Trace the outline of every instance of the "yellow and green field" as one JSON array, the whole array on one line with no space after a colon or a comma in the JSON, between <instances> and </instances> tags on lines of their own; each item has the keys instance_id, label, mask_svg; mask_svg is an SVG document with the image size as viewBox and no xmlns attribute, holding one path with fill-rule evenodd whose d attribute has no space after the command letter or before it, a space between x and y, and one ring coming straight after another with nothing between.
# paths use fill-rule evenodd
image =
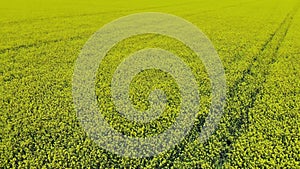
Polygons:
<instances>
[{"instance_id":1,"label":"yellow and green field","mask_svg":"<svg viewBox=\"0 0 300 169\"><path fill-rule=\"evenodd\" d=\"M223 0L219 1L201 0L189 0L185 1L173 0L158 1L134 0L127 1L117 0L108 1L50 0L0 1L0 168L300 168L300 19L300 0ZM178 113L178 107L181 100L178 87L172 77L165 72L154 69L144 71L133 79L129 93L131 101L135 108L144 111L150 107L148 97L152 90L157 88L165 91L168 101L167 110L157 119L148 123L132 122L118 113L110 99L110 77L122 60L132 52L149 47L161 48L171 51L183 58L190 67L198 83L201 104L195 123L186 137L174 147L154 156L142 158L134 158L117 155L97 145L86 132L78 119L72 96L72 82L76 60L85 44L94 33L107 23L124 16L141 12L158 12L176 15L194 24L210 39L220 58L224 67L226 78L226 105L219 126L206 142L201 142L197 139L210 108L211 95L209 78L202 63L193 60L193 53L183 45L172 38L152 34L130 37L117 44L110 50L98 71L95 91L100 109L108 122L115 130L131 137L148 137L164 131L173 123Z\"/></svg>"}]
</instances>

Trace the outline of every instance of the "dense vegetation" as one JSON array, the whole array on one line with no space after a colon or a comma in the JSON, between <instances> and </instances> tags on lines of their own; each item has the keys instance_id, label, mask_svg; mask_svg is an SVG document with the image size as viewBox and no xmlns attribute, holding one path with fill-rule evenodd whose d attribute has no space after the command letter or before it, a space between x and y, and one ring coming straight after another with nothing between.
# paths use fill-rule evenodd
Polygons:
<instances>
[{"instance_id":1,"label":"dense vegetation","mask_svg":"<svg viewBox=\"0 0 300 169\"><path fill-rule=\"evenodd\" d=\"M225 0L221 2L204 0L196 1L130 1L95 2L89 1L63 1L49 0L45 2L33 0L23 1L14 0L0 3L0 168L23 168L27 167L46 168L76 167L103 168L215 168L219 167L230 168L273 168L277 167L300 168L300 21L299 2L295 0L269 0L255 1ZM110 50L104 63L103 69L99 69L97 85L106 82L102 74L110 75L119 62L118 58L124 57L131 52L147 47L158 47L170 50L184 58L195 74L201 93L201 110L192 130L185 139L174 148L153 157L136 159L117 156L99 147L85 133L77 119L72 97L72 80L75 61L81 49L90 36L106 23L125 15L145 11L153 11L169 13L180 16L198 26L212 41L224 65L227 82L227 96L225 112L217 129L207 142L201 144L197 138L210 107L210 88L209 81L202 63L192 59L193 54L179 43L169 38L150 34L129 38L119 43ZM166 91L169 108L159 119L148 124L133 124L113 111L106 111L105 116L113 127L124 134L139 137L148 136L164 130L173 122L179 102L178 88L171 77L159 70L151 70L140 73L131 84L130 96L137 109L144 110L149 106L147 98L154 86ZM103 107L108 110L113 110L113 106L105 96L107 91L96 87L99 104L106 103Z\"/></svg>"}]
</instances>

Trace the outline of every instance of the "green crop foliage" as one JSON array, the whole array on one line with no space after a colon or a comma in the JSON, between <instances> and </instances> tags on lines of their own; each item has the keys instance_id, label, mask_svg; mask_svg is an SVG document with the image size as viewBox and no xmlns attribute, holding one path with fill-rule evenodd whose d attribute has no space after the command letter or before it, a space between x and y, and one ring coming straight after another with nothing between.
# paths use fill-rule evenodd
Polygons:
<instances>
[{"instance_id":1,"label":"green crop foliage","mask_svg":"<svg viewBox=\"0 0 300 169\"><path fill-rule=\"evenodd\" d=\"M300 19L300 3L296 0L267 0L255 1L251 0L195 1L164 0L140 1L107 1L49 0L45 1L29 0L0 1L0 168L300 168ZM100 110L113 128L124 134L136 137L148 137L164 131L173 123L179 112L180 97L178 85L168 73L155 69L146 70L138 74L131 83L129 93L131 101L137 110L146 110L150 105L148 97L152 90L159 89L164 90L167 97L167 108L157 119L145 124L129 121L118 113L110 99L110 81L115 69L130 54L141 49L158 47L172 52L180 57L191 69L197 81L200 94L200 110L193 128L185 138L173 148L153 157L138 159L118 156L100 147L89 138L77 119L72 96L72 80L75 62L84 44L94 32L107 23L125 15L148 11L174 14L187 20L200 28L212 42L221 59L225 69L227 84L226 107L221 121L213 135L204 143L200 143L197 138L209 109L211 98L211 91L210 81L204 66L189 48L172 38L154 34L144 34L126 39L118 43L109 51L97 73L96 93Z\"/></svg>"}]
</instances>

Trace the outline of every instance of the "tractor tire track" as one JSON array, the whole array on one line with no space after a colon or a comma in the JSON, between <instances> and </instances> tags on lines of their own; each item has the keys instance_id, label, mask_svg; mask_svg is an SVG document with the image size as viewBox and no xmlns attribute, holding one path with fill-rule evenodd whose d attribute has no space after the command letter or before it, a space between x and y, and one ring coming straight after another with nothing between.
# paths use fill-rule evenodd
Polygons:
<instances>
[{"instance_id":1,"label":"tractor tire track","mask_svg":"<svg viewBox=\"0 0 300 169\"><path fill-rule=\"evenodd\" d=\"M30 22L47 20L52 19L63 19L79 17L92 16L108 14L115 13L120 13L136 11L140 10L157 9L175 6L188 4L194 2L192 1L190 2L180 3L172 5L167 5L155 7L144 8L129 10L111 11L105 12L101 12L86 14L75 15L65 16L59 16L44 18L32 19L28 19L17 21L4 22L4 24L19 24L25 22ZM61 41L67 41L75 39L78 39L78 37L71 37L67 39L57 39L45 41L39 41L35 43L28 44L24 44L0 49L0 54L2 54L8 51L12 51L39 46L43 44L51 43L55 43ZM242 4L247 4L253 2L253 0L252 0L241 3L230 5L223 7L219 9L204 11L204 13L218 10L223 9L234 7L235 7ZM190 16L198 15L203 13L193 13L195 14L185 15L184 14L185 17Z\"/></svg>"},{"instance_id":2,"label":"tractor tire track","mask_svg":"<svg viewBox=\"0 0 300 169\"><path fill-rule=\"evenodd\" d=\"M264 76L255 83L258 84L265 82L268 72L269 66L261 67L259 63L263 62L267 65L269 65L276 61L276 57L279 49L280 49L282 42L285 38L292 23L293 17L297 11L295 10L287 15L283 21L279 26L274 32L262 46L260 50L259 54L255 55L247 68L243 72L241 78L237 80L231 88L229 88L229 104L236 101L230 98L237 96L239 99L239 91L243 91L244 86L239 86L244 82L247 86L253 82L253 78L249 80L249 76L252 77L256 77L260 75ZM259 85L252 90L246 92L247 101L251 100L249 104L241 105L242 109L237 109L236 112L244 112L241 117L237 119L233 119L232 123L229 127L233 126L232 130L229 128L233 134L237 133L241 133L243 131L242 126L245 125L246 127L245 131L247 131L248 126L250 122L249 119L249 112L251 108L255 106L255 102L260 92L261 86ZM57 39L53 40L35 43L27 45L22 45L11 48L4 49L0 50L0 54L6 52L10 50L16 50L38 46L48 43L54 43L67 40L68 39ZM172 167L173 163L172 162L177 159L185 148L186 144L181 144L172 151L172 155L170 155L170 159L166 160L171 162L171 165L169 162L161 164L155 167L161 167L165 166ZM226 154L232 149L229 148L224 151L221 152L221 160L220 164L222 165L227 158ZM234 143L226 137L225 140L227 142L229 147ZM79 37L72 37L69 39L80 39L83 37ZM239 136L236 136L235 140ZM231 112L226 112L229 114ZM256 71L261 70L263 71Z\"/></svg>"},{"instance_id":3,"label":"tractor tire track","mask_svg":"<svg viewBox=\"0 0 300 169\"><path fill-rule=\"evenodd\" d=\"M241 105L237 108L232 110L228 110L227 114L228 113L230 116L231 112L236 112L240 113L240 118L235 118L229 119L228 132L235 138L232 140L228 139L228 136L223 135L225 136L220 140L224 140L227 145L225 149L220 153L219 165L222 166L227 159L230 151L235 140L239 137L245 132L248 132L249 127L251 124L252 115L250 114L250 110L256 105L256 101L262 92L263 86L261 84L265 83L271 66L277 59L279 50L292 24L293 19L298 10L298 6L290 12L281 23L275 31L269 38L262 47L259 53L253 57L253 59L249 65L247 69L244 70L241 78L235 82L233 86L229 90L228 96L229 94L228 108L234 101L241 100Z\"/></svg>"},{"instance_id":4,"label":"tractor tire track","mask_svg":"<svg viewBox=\"0 0 300 169\"><path fill-rule=\"evenodd\" d=\"M222 166L227 159L230 151L235 140L240 137L243 133L248 131L249 126L251 122L249 119L251 118L249 112L253 108L262 88L261 84L265 82L269 71L270 65L276 61L277 55L280 48L292 24L293 18L299 8L297 7L289 13L286 16L276 29L270 36L260 49L258 54L254 55L252 59L242 73L242 76L229 88L228 95L228 99L224 116L226 115L230 118L225 120L229 123L227 129L229 133L235 139L231 140L228 135L227 137L225 134L220 136L219 140L225 143L225 147L220 153L220 159L214 163L218 166ZM180 143L179 145L174 148L170 154L169 158L165 160L164 159L165 163L161 163L156 165L155 167L171 167L175 164L173 162L181 157L183 151L188 145L184 143ZM201 117L200 122L196 128L199 133L205 120L205 117ZM187 137L187 140L192 141L198 138L192 134ZM241 101L236 107L232 109L228 109L231 105L237 101ZM232 112L240 114L237 116L231 117Z\"/></svg>"},{"instance_id":5,"label":"tractor tire track","mask_svg":"<svg viewBox=\"0 0 300 169\"><path fill-rule=\"evenodd\" d=\"M10 51L16 51L29 48L38 47L39 47L46 44L61 42L66 41L64 42L69 42L75 40L79 40L85 38L85 36L73 36L72 37L66 38L57 39L42 41L38 41L34 43L28 44L24 44L20 45L7 48L1 49L0 50L0 55ZM86 35L87 38L89 36L87 35Z\"/></svg>"},{"instance_id":6,"label":"tractor tire track","mask_svg":"<svg viewBox=\"0 0 300 169\"><path fill-rule=\"evenodd\" d=\"M25 19L20 20L16 21L5 21L0 24L17 24L29 22L35 22L47 20L52 19L65 19L82 17L91 16L103 15L120 14L133 12L137 12L145 10L154 10L166 8L179 6L180 5L186 5L191 3L194 1L186 2L185 2L173 4L159 6L147 7L142 8L130 9L116 10L99 12L89 13L84 14L68 15L56 16L39 18Z\"/></svg>"},{"instance_id":7,"label":"tractor tire track","mask_svg":"<svg viewBox=\"0 0 300 169\"><path fill-rule=\"evenodd\" d=\"M210 13L218 11L226 10L227 9L239 7L250 4L257 3L261 3L264 1L248 0L250 1L240 2L238 3L225 6L215 9L214 9L203 11L202 12L200 11L202 13L196 12L198 13L193 13L185 15L183 16L187 17L196 16Z\"/></svg>"}]
</instances>

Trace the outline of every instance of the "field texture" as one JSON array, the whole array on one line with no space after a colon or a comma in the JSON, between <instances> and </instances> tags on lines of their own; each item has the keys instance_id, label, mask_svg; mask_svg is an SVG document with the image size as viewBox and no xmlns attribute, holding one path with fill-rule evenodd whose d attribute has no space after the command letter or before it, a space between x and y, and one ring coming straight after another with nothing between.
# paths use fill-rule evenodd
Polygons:
<instances>
[{"instance_id":1,"label":"field texture","mask_svg":"<svg viewBox=\"0 0 300 169\"><path fill-rule=\"evenodd\" d=\"M162 1L154 0L150 1L140 0L125 1L119 0L110 1L48 0L44 1L34 0L0 1L0 168L172 168L300 168L300 19L300 0L224 0L220 1L200 0L188 1L168 0ZM117 131L132 137L143 137L152 136L165 130L173 123L178 113L178 106L181 100L178 87L172 77L163 71L152 69L139 73L130 84L129 96L132 103L136 109L143 111L148 109L150 105L148 97L153 89L160 89L164 91L168 100L166 110L156 119L148 123L132 122L118 113L110 99L110 83L111 77L123 58L134 52L148 47L165 49L178 55L188 64L197 80L200 93L200 110L192 129L186 137L173 148L155 156L144 158L132 158L119 156L100 147L88 136L78 120L73 102L72 89L72 79L76 60L82 48L89 38L102 26L120 17L140 12L160 12L172 14L184 18L195 25L204 32L211 41L219 55L225 70L227 87L225 110L218 128L206 142L202 143L197 139L209 110L211 99L211 89L209 77L202 63L194 58L193 52L177 41L171 38L154 34L147 34L131 37L119 42L110 50L97 72L96 93L100 109L108 122Z\"/></svg>"}]
</instances>

